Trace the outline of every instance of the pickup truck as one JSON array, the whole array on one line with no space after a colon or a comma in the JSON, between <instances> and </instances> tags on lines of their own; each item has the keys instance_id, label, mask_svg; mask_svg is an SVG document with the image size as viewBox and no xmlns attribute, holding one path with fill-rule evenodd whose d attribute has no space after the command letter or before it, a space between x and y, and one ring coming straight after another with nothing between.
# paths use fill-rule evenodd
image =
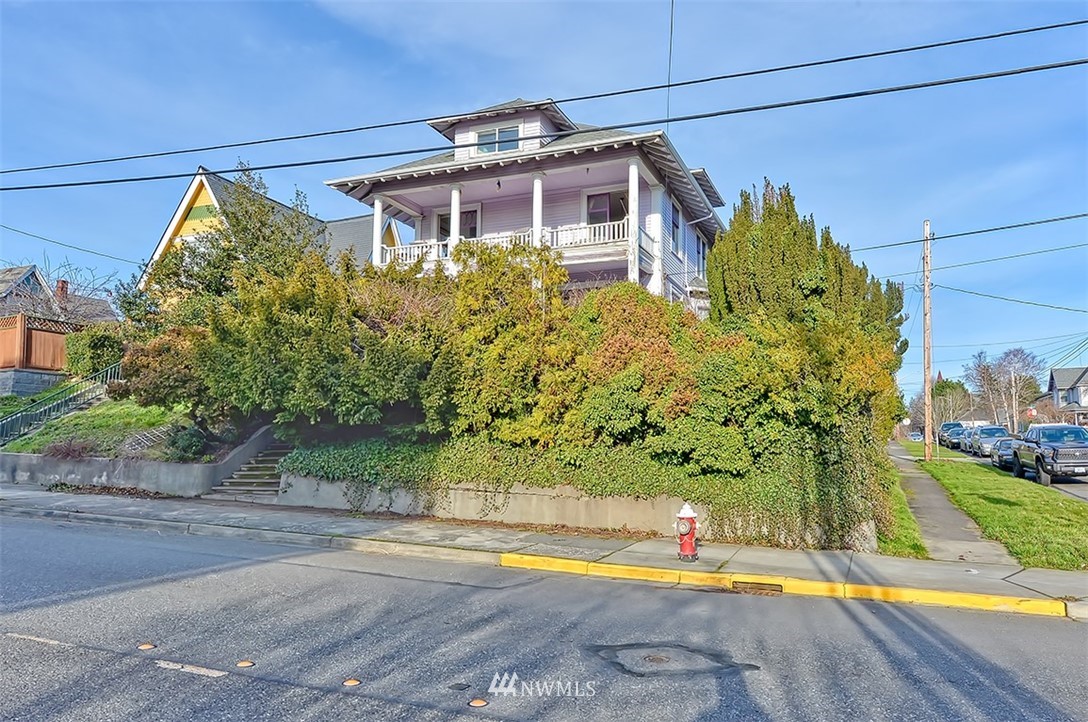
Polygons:
<instances>
[{"instance_id":1,"label":"pickup truck","mask_svg":"<svg viewBox=\"0 0 1088 722\"><path fill-rule=\"evenodd\" d=\"M1012 441L1013 473L1017 478L1024 478L1025 471L1034 471L1038 483L1049 487L1053 477L1088 477L1088 429L1074 425L1060 424L1033 425L1021 438Z\"/></svg>"}]
</instances>

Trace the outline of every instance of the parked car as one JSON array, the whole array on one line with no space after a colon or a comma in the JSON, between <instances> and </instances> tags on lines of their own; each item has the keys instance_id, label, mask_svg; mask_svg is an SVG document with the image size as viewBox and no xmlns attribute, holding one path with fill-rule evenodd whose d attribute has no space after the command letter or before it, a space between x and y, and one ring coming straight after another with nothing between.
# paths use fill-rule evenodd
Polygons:
<instances>
[{"instance_id":1,"label":"parked car","mask_svg":"<svg viewBox=\"0 0 1088 722\"><path fill-rule=\"evenodd\" d=\"M946 422L941 424L938 433L938 443L951 448L949 441L949 432L955 429L962 429L963 427L961 422Z\"/></svg>"},{"instance_id":2,"label":"parked car","mask_svg":"<svg viewBox=\"0 0 1088 722\"><path fill-rule=\"evenodd\" d=\"M964 434L960 438L957 448L964 453L971 453L973 446L973 441L979 430L978 427L974 427L965 430Z\"/></svg>"},{"instance_id":3,"label":"parked car","mask_svg":"<svg viewBox=\"0 0 1088 722\"><path fill-rule=\"evenodd\" d=\"M960 448L960 444L968 430L963 428L955 428L946 433L946 446L951 449L956 449Z\"/></svg>"},{"instance_id":4,"label":"parked car","mask_svg":"<svg viewBox=\"0 0 1088 722\"><path fill-rule=\"evenodd\" d=\"M1013 475L1022 479L1027 471L1035 471L1036 482L1046 486L1050 485L1053 477L1088 477L1088 429L1070 424L1039 424L1031 427L1022 437L1013 442Z\"/></svg>"},{"instance_id":5,"label":"parked car","mask_svg":"<svg viewBox=\"0 0 1088 722\"><path fill-rule=\"evenodd\" d=\"M1009 437L1009 432L1004 426L984 426L977 429L977 433L973 433L971 437L971 446L969 451L972 455L982 457L989 457L993 443L998 439Z\"/></svg>"},{"instance_id":6,"label":"parked car","mask_svg":"<svg viewBox=\"0 0 1088 722\"><path fill-rule=\"evenodd\" d=\"M1009 437L998 439L992 444L990 455L991 465L999 469L1005 470L1011 468L1013 463L1013 453L1012 444L1015 439Z\"/></svg>"},{"instance_id":7,"label":"parked car","mask_svg":"<svg viewBox=\"0 0 1088 722\"><path fill-rule=\"evenodd\" d=\"M920 442L924 440L924 436L923 433L915 431L915 432L910 433L909 438L912 441L916 442Z\"/></svg>"}]
</instances>

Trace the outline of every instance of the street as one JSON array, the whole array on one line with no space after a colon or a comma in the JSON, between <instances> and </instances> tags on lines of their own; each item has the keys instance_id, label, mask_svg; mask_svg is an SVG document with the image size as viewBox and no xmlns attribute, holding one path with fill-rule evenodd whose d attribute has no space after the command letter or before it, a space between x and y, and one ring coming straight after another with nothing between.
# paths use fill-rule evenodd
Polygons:
<instances>
[{"instance_id":1,"label":"street","mask_svg":"<svg viewBox=\"0 0 1088 722\"><path fill-rule=\"evenodd\" d=\"M855 719L1083 719L1088 713L1085 690L1088 626L1072 621L872 603L728 594L526 573L495 568L238 541L3 518L0 554L2 592L0 717L6 720L212 720L449 719L461 715L483 719ZM488 694L494 675L518 674L517 694ZM467 704L477 696L490 703L476 710Z\"/></svg>"}]
</instances>

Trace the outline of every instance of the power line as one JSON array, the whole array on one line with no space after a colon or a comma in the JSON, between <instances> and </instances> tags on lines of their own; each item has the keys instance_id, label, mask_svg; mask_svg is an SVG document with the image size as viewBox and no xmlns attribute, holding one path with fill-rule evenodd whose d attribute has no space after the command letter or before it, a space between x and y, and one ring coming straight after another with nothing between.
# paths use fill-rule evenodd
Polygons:
<instances>
[{"instance_id":1,"label":"power line","mask_svg":"<svg viewBox=\"0 0 1088 722\"><path fill-rule=\"evenodd\" d=\"M702 120L784 108L796 107L931 88L1079 66L1088 64L1088 57L1074 60L959 77L788 101L712 111L681 116L661 118L576 129L532 136L523 136L520 140L553 140L587 133ZM316 166L428 153L447 152L451 150L475 148L490 144L490 140L475 142L320 159L250 166L247 170L256 171ZM0 191L13 191L94 186L188 178L192 176L191 172L129 177L1 187ZM238 168L210 171L222 175L242 172Z\"/></svg>"},{"instance_id":2,"label":"power line","mask_svg":"<svg viewBox=\"0 0 1088 722\"><path fill-rule=\"evenodd\" d=\"M1081 336L1080 332L1076 333L1046 337L996 342L991 342L971 344L934 345L934 348L969 348L981 346L991 346L1008 345L1041 341L1047 341L1057 339L1068 339Z\"/></svg>"},{"instance_id":3,"label":"power line","mask_svg":"<svg viewBox=\"0 0 1088 722\"><path fill-rule=\"evenodd\" d=\"M935 287L956 292L1009 302L1046 308L1088 314L1088 310L1054 305L999 296L937 284L933 284Z\"/></svg>"},{"instance_id":4,"label":"power line","mask_svg":"<svg viewBox=\"0 0 1088 722\"><path fill-rule=\"evenodd\" d=\"M931 271L946 270L1020 258L1061 251L1088 247L1088 243L1083 243L1066 246L1044 249L1006 256L982 259L950 265L935 267ZM917 275L917 271L913 272L907 272L888 275L884 278L891 278Z\"/></svg>"},{"instance_id":5,"label":"power line","mask_svg":"<svg viewBox=\"0 0 1088 722\"><path fill-rule=\"evenodd\" d=\"M1086 350L1088 350L1088 337L1083 342L1064 355L1058 360L1051 364L1051 368L1057 368L1072 359L1077 357Z\"/></svg>"},{"instance_id":6,"label":"power line","mask_svg":"<svg viewBox=\"0 0 1088 722\"><path fill-rule=\"evenodd\" d=\"M981 234L1066 221L1088 217L1088 212L1069 215L994 227L943 235L934 236L934 240L944 240ZM851 253L911 245L923 243L925 239L918 239L849 249Z\"/></svg>"},{"instance_id":7,"label":"power line","mask_svg":"<svg viewBox=\"0 0 1088 722\"><path fill-rule=\"evenodd\" d=\"M4 224L0 224L0 228L19 234L71 249L117 261L142 267L146 264L115 256L83 247L59 241L43 236L15 228Z\"/></svg>"},{"instance_id":8,"label":"power line","mask_svg":"<svg viewBox=\"0 0 1088 722\"><path fill-rule=\"evenodd\" d=\"M684 87L733 79L743 78L895 55L1072 27L1088 24L1086 19L1020 29L886 50L730 73L675 82L671 82L671 39L672 17L670 13L670 70L667 83L630 88L562 98L551 101L557 104L579 102ZM444 115L385 122L347 128L188 148L97 159L0 170L0 174L26 172L84 166L179 155L317 138L426 123L469 113L452 113Z\"/></svg>"}]
</instances>

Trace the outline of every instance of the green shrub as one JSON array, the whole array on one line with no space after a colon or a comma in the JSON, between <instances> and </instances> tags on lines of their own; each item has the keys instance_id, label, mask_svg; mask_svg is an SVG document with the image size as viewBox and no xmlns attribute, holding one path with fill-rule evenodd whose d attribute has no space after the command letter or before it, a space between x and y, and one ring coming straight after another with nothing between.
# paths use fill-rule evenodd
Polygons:
<instances>
[{"instance_id":1,"label":"green shrub","mask_svg":"<svg viewBox=\"0 0 1088 722\"><path fill-rule=\"evenodd\" d=\"M178 462L190 462L201 458L208 446L208 440L203 431L195 426L183 426L178 424L173 427L166 441L167 453L168 460Z\"/></svg>"},{"instance_id":2,"label":"green shrub","mask_svg":"<svg viewBox=\"0 0 1088 722\"><path fill-rule=\"evenodd\" d=\"M77 376L89 376L121 360L124 350L118 324L96 324L66 336L67 372Z\"/></svg>"}]
</instances>

